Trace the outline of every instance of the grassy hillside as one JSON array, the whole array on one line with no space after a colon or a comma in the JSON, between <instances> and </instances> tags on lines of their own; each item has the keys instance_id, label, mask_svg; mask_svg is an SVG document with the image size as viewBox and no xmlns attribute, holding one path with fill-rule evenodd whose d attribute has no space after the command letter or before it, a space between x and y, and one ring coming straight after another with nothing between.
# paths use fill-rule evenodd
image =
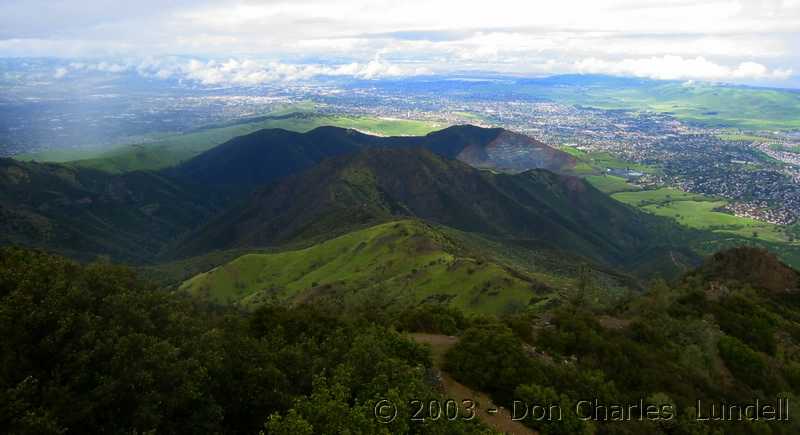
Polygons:
<instances>
[{"instance_id":1,"label":"grassy hillside","mask_svg":"<svg viewBox=\"0 0 800 435\"><path fill-rule=\"evenodd\" d=\"M292 131L305 132L321 126L330 125L356 129L378 135L424 135L443 126L429 122L361 117L331 116L302 112L264 116L250 121L222 126L215 126L180 135L170 135L151 142L119 147L109 151L88 151L75 154L59 152L22 156L21 160L54 161L63 161L70 160L73 165L116 173L138 170L152 170L174 166L216 146L234 138L267 128L280 128Z\"/></svg>"},{"instance_id":2,"label":"grassy hillside","mask_svg":"<svg viewBox=\"0 0 800 435\"><path fill-rule=\"evenodd\" d=\"M305 249L278 253L249 254L186 281L179 289L218 303L254 307L271 300L302 302L322 298L334 298L348 305L355 305L369 301L373 304L406 306L424 302L447 302L468 312L499 313L527 307L530 302L544 303L550 290L530 277L510 270L498 264L468 256L444 234L419 221L407 220L387 223L350 233Z\"/></svg>"}]
</instances>

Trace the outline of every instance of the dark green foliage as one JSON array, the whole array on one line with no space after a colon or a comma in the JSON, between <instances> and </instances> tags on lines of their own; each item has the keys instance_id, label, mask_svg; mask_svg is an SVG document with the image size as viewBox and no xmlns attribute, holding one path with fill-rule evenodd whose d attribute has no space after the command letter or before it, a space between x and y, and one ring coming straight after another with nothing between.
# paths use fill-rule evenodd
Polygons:
<instances>
[{"instance_id":1,"label":"dark green foliage","mask_svg":"<svg viewBox=\"0 0 800 435\"><path fill-rule=\"evenodd\" d=\"M791 387L794 391L800 390L800 363L794 362L788 364L784 369L784 376Z\"/></svg>"},{"instance_id":2,"label":"dark green foliage","mask_svg":"<svg viewBox=\"0 0 800 435\"><path fill-rule=\"evenodd\" d=\"M534 404L548 408L548 412L539 415L547 415L547 419L539 422L532 412L524 422L544 435L576 435L593 433L593 423L579 419L573 410L576 401L563 394L559 395L554 389L533 384L518 386L514 394L515 400L529 404ZM552 417L548 415L551 405L558 405L560 412Z\"/></svg>"},{"instance_id":3,"label":"dark green foliage","mask_svg":"<svg viewBox=\"0 0 800 435\"><path fill-rule=\"evenodd\" d=\"M458 345L447 354L446 369L459 379L465 380L470 385L480 390L489 392L503 403L511 403L512 394L517 385L538 380L543 375L531 361L525 352L521 340L507 327L498 323L491 323L486 325L473 327L465 331Z\"/></svg>"},{"instance_id":4,"label":"dark green foliage","mask_svg":"<svg viewBox=\"0 0 800 435\"><path fill-rule=\"evenodd\" d=\"M737 294L722 300L716 305L714 311L717 321L724 332L746 343L753 348L770 355L774 355L777 347L775 338L776 322L771 318L770 313L746 296Z\"/></svg>"},{"instance_id":5,"label":"dark green foliage","mask_svg":"<svg viewBox=\"0 0 800 435\"><path fill-rule=\"evenodd\" d=\"M761 389L765 387L772 389L768 383L769 373L766 359L761 355L734 337L722 336L718 343L720 355L725 362L727 366L735 376L754 388Z\"/></svg>"},{"instance_id":6,"label":"dark green foliage","mask_svg":"<svg viewBox=\"0 0 800 435\"><path fill-rule=\"evenodd\" d=\"M466 327L467 321L463 313L459 310L444 304L424 304L411 307L400 313L398 317L398 325L400 329L412 332L422 332L451 335L454 335L460 332Z\"/></svg>"},{"instance_id":7,"label":"dark green foliage","mask_svg":"<svg viewBox=\"0 0 800 435\"><path fill-rule=\"evenodd\" d=\"M717 277L694 272L672 287L657 281L648 295L631 300L624 309L615 310L613 321L603 319L573 303L554 311L547 322L534 316L515 316L504 320L512 329L491 324L468 330L447 356L448 367L460 382L490 391L497 400L510 407L512 398L574 403L584 398L597 399L602 403L631 403L643 399L655 403L672 403L677 417L669 422L596 422L601 433L796 433L798 424L724 424L695 422L692 408L698 399L708 402L748 403L757 397L764 401L773 401L782 391L797 395L800 378L797 342L794 337L800 306L794 293L776 293L767 289L753 290L751 283L729 280L721 287ZM528 419L526 423L543 433L580 430ZM529 348L522 344L523 339L534 346Z\"/></svg>"},{"instance_id":8,"label":"dark green foliage","mask_svg":"<svg viewBox=\"0 0 800 435\"><path fill-rule=\"evenodd\" d=\"M336 319L315 308L302 307L294 309L267 307L247 319L239 313L215 313L139 281L129 270L101 262L84 267L59 257L18 249L2 249L0 255L0 379L0 433L46 434L51 433L255 433L266 424L269 433L337 433L348 427L355 433L481 433L484 429L475 423L456 422L454 432L445 424L411 425L407 403L412 398L437 398L435 391L424 381L425 367L431 366L429 351L385 327ZM378 398L394 399L404 414L394 424L378 425L371 410Z\"/></svg>"},{"instance_id":9,"label":"dark green foliage","mask_svg":"<svg viewBox=\"0 0 800 435\"><path fill-rule=\"evenodd\" d=\"M193 316L189 306L138 282L128 270L105 264L95 264L85 268L60 258L21 250L7 249L0 252L0 327L4 332L1 344L0 389L14 392L3 405L2 431L36 433L45 424L79 433L132 430L146 431L154 429L174 433L190 428L202 432L219 430L224 410L214 399L205 362L208 355L199 349L203 330Z\"/></svg>"},{"instance_id":10,"label":"dark green foliage","mask_svg":"<svg viewBox=\"0 0 800 435\"><path fill-rule=\"evenodd\" d=\"M141 263L152 262L168 242L194 228L213 214L225 203L215 192L172 180L156 173L136 172L119 175L110 175L104 172L56 164L23 163L9 159L0 159L0 245L15 244L53 249L82 260L92 260L101 255L124 261Z\"/></svg>"},{"instance_id":11,"label":"dark green foliage","mask_svg":"<svg viewBox=\"0 0 800 435\"><path fill-rule=\"evenodd\" d=\"M518 337L526 343L531 344L535 341L535 333L534 322L536 321L536 317L531 313L521 313L519 314L513 314L502 317L502 320L514 333Z\"/></svg>"}]
</instances>

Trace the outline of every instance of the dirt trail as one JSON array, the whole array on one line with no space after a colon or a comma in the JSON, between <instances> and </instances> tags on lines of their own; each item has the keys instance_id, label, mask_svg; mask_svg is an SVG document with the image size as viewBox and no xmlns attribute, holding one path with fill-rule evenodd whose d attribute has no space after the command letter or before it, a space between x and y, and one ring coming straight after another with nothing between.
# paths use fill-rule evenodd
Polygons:
<instances>
[{"instance_id":1,"label":"dirt trail","mask_svg":"<svg viewBox=\"0 0 800 435\"><path fill-rule=\"evenodd\" d=\"M513 421L511 413L506 409L497 405L484 393L472 389L454 380L449 374L442 370L445 353L459 341L457 337L442 335L419 333L409 334L416 342L430 345L432 349L434 366L441 371L442 381L446 396L460 402L467 399L471 400L477 405L478 411L477 415L482 421L496 430L507 434L522 435L536 434L536 432L517 421ZM497 413L490 413L486 410L497 410Z\"/></svg>"}]
</instances>

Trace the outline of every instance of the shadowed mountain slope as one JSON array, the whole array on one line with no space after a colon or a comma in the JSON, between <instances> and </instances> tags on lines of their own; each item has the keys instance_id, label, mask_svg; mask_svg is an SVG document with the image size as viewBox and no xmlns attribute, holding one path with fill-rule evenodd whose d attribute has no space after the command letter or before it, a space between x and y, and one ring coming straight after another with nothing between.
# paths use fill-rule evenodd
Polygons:
<instances>
[{"instance_id":1,"label":"shadowed mountain slope","mask_svg":"<svg viewBox=\"0 0 800 435\"><path fill-rule=\"evenodd\" d=\"M154 173L144 172L133 172L122 175L112 175L99 171L54 164L25 163L9 159L0 159L0 244L15 244L47 248L81 259L91 259L98 255L107 255L119 260L135 262L147 262L160 252L167 242L198 225L217 211L218 203L207 189L198 189Z\"/></svg>"},{"instance_id":2,"label":"shadowed mountain slope","mask_svg":"<svg viewBox=\"0 0 800 435\"><path fill-rule=\"evenodd\" d=\"M181 255L218 249L275 245L303 239L332 236L352 229L402 216L415 217L466 231L522 240L575 253L613 264L625 262L645 249L672 244L667 240L679 231L665 220L643 214L606 196L580 179L538 170L517 174L497 174L476 169L458 161L445 159L423 148L371 148L355 154L330 159L313 168L258 191L247 201L231 209L185 240L177 252Z\"/></svg>"}]
</instances>

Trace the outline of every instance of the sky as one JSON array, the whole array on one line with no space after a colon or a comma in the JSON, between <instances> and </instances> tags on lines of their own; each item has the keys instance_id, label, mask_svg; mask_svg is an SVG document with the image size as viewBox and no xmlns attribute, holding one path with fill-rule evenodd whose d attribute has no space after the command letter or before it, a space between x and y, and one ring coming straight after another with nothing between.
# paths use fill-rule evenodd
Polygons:
<instances>
[{"instance_id":1,"label":"sky","mask_svg":"<svg viewBox=\"0 0 800 435\"><path fill-rule=\"evenodd\" d=\"M596 73L664 79L720 81L764 85L800 87L800 0L560 0L556 1L514 0L292 0L139 0L132 2L97 0L0 0L0 57L55 57L74 60L52 71L56 79L88 69L112 73L129 70L160 78L180 77L208 84L254 84L282 80L301 80L322 74L370 78L483 71L536 76L566 73Z\"/></svg>"}]
</instances>

